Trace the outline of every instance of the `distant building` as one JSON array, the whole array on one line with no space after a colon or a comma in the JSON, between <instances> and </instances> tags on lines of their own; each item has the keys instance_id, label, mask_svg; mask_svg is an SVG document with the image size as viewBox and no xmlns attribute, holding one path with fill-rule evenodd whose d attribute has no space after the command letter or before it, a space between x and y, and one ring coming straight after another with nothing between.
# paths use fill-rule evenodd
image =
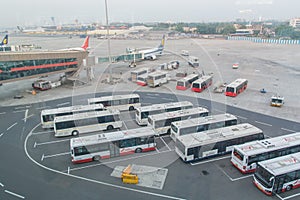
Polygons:
<instances>
[{"instance_id":1,"label":"distant building","mask_svg":"<svg viewBox=\"0 0 300 200\"><path fill-rule=\"evenodd\" d=\"M293 18L292 20L291 18L289 25L295 28L300 28L300 18Z\"/></svg>"}]
</instances>

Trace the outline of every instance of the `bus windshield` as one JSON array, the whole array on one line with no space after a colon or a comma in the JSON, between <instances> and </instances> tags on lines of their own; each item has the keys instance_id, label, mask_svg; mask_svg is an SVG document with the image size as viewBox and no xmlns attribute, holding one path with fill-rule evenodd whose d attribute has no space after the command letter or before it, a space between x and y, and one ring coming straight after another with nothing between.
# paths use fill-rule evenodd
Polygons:
<instances>
[{"instance_id":1,"label":"bus windshield","mask_svg":"<svg viewBox=\"0 0 300 200\"><path fill-rule=\"evenodd\" d=\"M261 184L268 188L271 188L273 185L274 180L274 176L268 171L264 168L258 165L257 169L256 170L255 177L261 181L259 182L263 183Z\"/></svg>"},{"instance_id":2,"label":"bus windshield","mask_svg":"<svg viewBox=\"0 0 300 200\"><path fill-rule=\"evenodd\" d=\"M226 90L226 92L234 92L234 88L230 87L227 87Z\"/></svg>"}]
</instances>

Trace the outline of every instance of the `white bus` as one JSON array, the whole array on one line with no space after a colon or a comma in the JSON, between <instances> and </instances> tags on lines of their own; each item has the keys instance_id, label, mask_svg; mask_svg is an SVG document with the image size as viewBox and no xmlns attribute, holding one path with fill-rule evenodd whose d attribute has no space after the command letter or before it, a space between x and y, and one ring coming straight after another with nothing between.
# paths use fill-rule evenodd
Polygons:
<instances>
[{"instance_id":1,"label":"white bus","mask_svg":"<svg viewBox=\"0 0 300 200\"><path fill-rule=\"evenodd\" d=\"M131 72L131 80L132 82L136 82L137 81L139 76L143 75L147 75L149 71L149 68L142 68L135 70Z\"/></svg>"},{"instance_id":2,"label":"white bus","mask_svg":"<svg viewBox=\"0 0 300 200\"><path fill-rule=\"evenodd\" d=\"M156 135L169 134L171 133L171 123L174 122L182 120L207 116L209 112L207 109L200 107L195 107L197 108L192 108L188 109L175 111L171 112L167 112L159 114L153 115L148 116L148 122L151 127L155 130L156 134Z\"/></svg>"},{"instance_id":3,"label":"white bus","mask_svg":"<svg viewBox=\"0 0 300 200\"><path fill-rule=\"evenodd\" d=\"M247 88L248 80L246 79L238 79L233 82L227 85L225 91L225 95L228 96L235 97L242 92Z\"/></svg>"},{"instance_id":4,"label":"white bus","mask_svg":"<svg viewBox=\"0 0 300 200\"><path fill-rule=\"evenodd\" d=\"M270 196L274 194L289 191L292 189L299 188L300 186L300 152L288 155L264 161L258 163L257 169L254 175L254 183L259 190L266 194Z\"/></svg>"},{"instance_id":5,"label":"white bus","mask_svg":"<svg viewBox=\"0 0 300 200\"><path fill-rule=\"evenodd\" d=\"M153 115L165 112L169 112L186 109L193 108L193 104L191 102L185 101L181 101L183 102L175 102L158 104L154 104L147 106L143 106L136 109L136 121L138 125L147 125L148 123L148 117L149 115Z\"/></svg>"},{"instance_id":6,"label":"white bus","mask_svg":"<svg viewBox=\"0 0 300 200\"><path fill-rule=\"evenodd\" d=\"M91 112L75 114L67 116L55 117L54 122L54 127L55 137L68 136L72 135L74 136L83 133L88 133L103 130L110 130L116 128L121 128L123 123L120 119L119 117L120 113L118 110L108 109L110 110L106 110L97 112Z\"/></svg>"},{"instance_id":7,"label":"white bus","mask_svg":"<svg viewBox=\"0 0 300 200\"><path fill-rule=\"evenodd\" d=\"M195 92L201 92L207 88L211 85L212 85L212 76L210 76L206 75L208 76L203 76L201 77L197 80L192 83L191 90Z\"/></svg>"},{"instance_id":8,"label":"white bus","mask_svg":"<svg viewBox=\"0 0 300 200\"><path fill-rule=\"evenodd\" d=\"M237 124L237 117L231 114L226 113L224 114L212 115L204 117L185 120L174 122L171 125L171 138L175 141L177 137L193 133L205 131L210 129L214 129L224 127L235 125Z\"/></svg>"},{"instance_id":9,"label":"white bus","mask_svg":"<svg viewBox=\"0 0 300 200\"><path fill-rule=\"evenodd\" d=\"M215 129L209 130L202 132L193 133L193 134L179 136L176 140L175 145L175 151L180 157L184 162L188 162L198 160L231 152L234 145L243 143L264 138L263 132L258 128L250 124L246 123L232 126Z\"/></svg>"},{"instance_id":10,"label":"white bus","mask_svg":"<svg viewBox=\"0 0 300 200\"><path fill-rule=\"evenodd\" d=\"M156 72L149 73L147 79L147 84L149 87L153 87L160 86L163 84L167 83L168 81L168 73L166 72L158 71L154 71Z\"/></svg>"},{"instance_id":11,"label":"white bus","mask_svg":"<svg viewBox=\"0 0 300 200\"><path fill-rule=\"evenodd\" d=\"M144 152L155 150L156 144L154 138L155 133L152 128L145 127L141 128L121 131L115 132L105 133L87 136L75 138L72 138L70 141L71 155L73 163L80 163L93 161L97 161L101 159L112 158L112 157Z\"/></svg>"},{"instance_id":12,"label":"white bus","mask_svg":"<svg viewBox=\"0 0 300 200\"><path fill-rule=\"evenodd\" d=\"M177 81L176 85L176 89L179 90L185 90L191 87L192 82L197 81L195 80L199 79L199 75L197 74L191 74Z\"/></svg>"},{"instance_id":13,"label":"white bus","mask_svg":"<svg viewBox=\"0 0 300 200\"><path fill-rule=\"evenodd\" d=\"M255 172L256 168L258 162L289 154L293 153L300 152L300 132L296 133L270 138L259 141L255 141L235 146L231 156L231 162L237 169L243 173L248 173Z\"/></svg>"},{"instance_id":14,"label":"white bus","mask_svg":"<svg viewBox=\"0 0 300 200\"><path fill-rule=\"evenodd\" d=\"M93 98L88 99L88 104L101 104L105 107L107 107L120 110L121 111L131 111L141 106L140 100L140 96L137 94L126 94L122 95L105 96Z\"/></svg>"},{"instance_id":15,"label":"white bus","mask_svg":"<svg viewBox=\"0 0 300 200\"><path fill-rule=\"evenodd\" d=\"M104 108L102 104L99 104L95 105L78 105L67 107L63 107L50 109L42 110L41 113L41 123L43 128L53 128L54 124L54 118L60 116L70 115L78 113L94 111L99 111L104 110Z\"/></svg>"}]
</instances>

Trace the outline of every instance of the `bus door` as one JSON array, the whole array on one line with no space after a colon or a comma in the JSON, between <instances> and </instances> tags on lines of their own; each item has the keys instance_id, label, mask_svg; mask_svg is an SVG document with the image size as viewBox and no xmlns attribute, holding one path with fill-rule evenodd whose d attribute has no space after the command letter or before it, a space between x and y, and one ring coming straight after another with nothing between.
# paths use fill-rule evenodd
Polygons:
<instances>
[{"instance_id":1,"label":"bus door","mask_svg":"<svg viewBox=\"0 0 300 200\"><path fill-rule=\"evenodd\" d=\"M281 193L282 191L283 185L285 181L285 176L283 175L284 176L276 177L276 180L273 188L273 192L277 193Z\"/></svg>"},{"instance_id":2,"label":"bus door","mask_svg":"<svg viewBox=\"0 0 300 200\"><path fill-rule=\"evenodd\" d=\"M110 157L115 157L120 155L120 152L119 147L117 143L118 142L111 142L109 143L110 147L109 150L110 148Z\"/></svg>"}]
</instances>

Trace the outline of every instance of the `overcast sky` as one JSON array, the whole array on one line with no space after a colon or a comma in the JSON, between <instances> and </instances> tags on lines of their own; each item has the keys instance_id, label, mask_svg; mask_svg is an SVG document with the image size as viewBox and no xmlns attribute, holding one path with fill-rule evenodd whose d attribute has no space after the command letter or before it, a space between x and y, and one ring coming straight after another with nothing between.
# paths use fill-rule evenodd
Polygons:
<instances>
[{"instance_id":1,"label":"overcast sky","mask_svg":"<svg viewBox=\"0 0 300 200\"><path fill-rule=\"evenodd\" d=\"M216 21L232 21L238 18L255 19L262 17L262 19L287 19L295 17L300 17L300 0L108 0L109 20L111 22L121 21L126 22L207 22ZM87 23L96 22L105 23L105 0L13 0L5 0L2 4L0 27L9 27L39 25L46 24L48 25L53 24L50 17L54 17L56 25L70 23L74 23L76 19L81 23Z\"/></svg>"}]
</instances>

